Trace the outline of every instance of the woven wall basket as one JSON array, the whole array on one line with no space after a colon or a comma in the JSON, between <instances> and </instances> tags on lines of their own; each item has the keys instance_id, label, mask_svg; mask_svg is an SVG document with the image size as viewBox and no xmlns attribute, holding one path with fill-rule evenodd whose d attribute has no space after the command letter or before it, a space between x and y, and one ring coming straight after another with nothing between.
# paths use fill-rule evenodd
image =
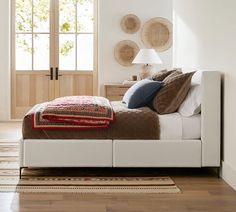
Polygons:
<instances>
[{"instance_id":1,"label":"woven wall basket","mask_svg":"<svg viewBox=\"0 0 236 212\"><path fill-rule=\"evenodd\" d=\"M138 45L134 42L129 40L124 40L120 42L115 46L114 53L115 59L116 59L118 63L124 66L131 66L133 60L137 54L139 50L139 49Z\"/></svg>"},{"instance_id":2,"label":"woven wall basket","mask_svg":"<svg viewBox=\"0 0 236 212\"><path fill-rule=\"evenodd\" d=\"M153 48L160 52L164 51L168 49L172 46L172 23L168 21L168 20L164 18L157 17L152 19L151 19L145 23L142 29L141 34L141 38L144 44L147 48Z\"/></svg>"},{"instance_id":3,"label":"woven wall basket","mask_svg":"<svg viewBox=\"0 0 236 212\"><path fill-rule=\"evenodd\" d=\"M123 31L127 33L132 34L138 31L140 27L141 23L139 18L135 15L133 14L129 14L125 16L122 19L120 24Z\"/></svg>"}]
</instances>

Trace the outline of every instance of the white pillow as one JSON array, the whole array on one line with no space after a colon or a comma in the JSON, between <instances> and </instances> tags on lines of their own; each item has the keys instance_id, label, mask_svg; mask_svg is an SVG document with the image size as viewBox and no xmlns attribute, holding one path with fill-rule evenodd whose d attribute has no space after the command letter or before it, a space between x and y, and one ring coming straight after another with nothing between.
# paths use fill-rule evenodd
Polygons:
<instances>
[{"instance_id":1,"label":"white pillow","mask_svg":"<svg viewBox=\"0 0 236 212\"><path fill-rule=\"evenodd\" d=\"M198 84L193 84L190 89L185 99L180 106L178 110L178 111L182 116L189 117L200 113L201 109L201 86Z\"/></svg>"}]
</instances>

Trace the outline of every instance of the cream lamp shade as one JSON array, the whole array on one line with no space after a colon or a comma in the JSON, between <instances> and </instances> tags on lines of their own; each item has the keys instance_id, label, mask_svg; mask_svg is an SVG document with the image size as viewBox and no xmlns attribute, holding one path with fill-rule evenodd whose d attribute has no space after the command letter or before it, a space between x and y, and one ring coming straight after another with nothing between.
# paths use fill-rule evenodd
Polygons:
<instances>
[{"instance_id":1,"label":"cream lamp shade","mask_svg":"<svg viewBox=\"0 0 236 212\"><path fill-rule=\"evenodd\" d=\"M153 49L140 49L140 50L134 59L132 63L135 64L145 64L140 72L139 77L140 75L140 79L143 79L148 77L152 74L153 66L149 65L152 64L161 64L162 62L159 56L155 50Z\"/></svg>"},{"instance_id":2,"label":"cream lamp shade","mask_svg":"<svg viewBox=\"0 0 236 212\"><path fill-rule=\"evenodd\" d=\"M162 62L159 56L155 50L153 49L140 49L140 50L134 59L132 63L135 64L161 64Z\"/></svg>"}]
</instances>

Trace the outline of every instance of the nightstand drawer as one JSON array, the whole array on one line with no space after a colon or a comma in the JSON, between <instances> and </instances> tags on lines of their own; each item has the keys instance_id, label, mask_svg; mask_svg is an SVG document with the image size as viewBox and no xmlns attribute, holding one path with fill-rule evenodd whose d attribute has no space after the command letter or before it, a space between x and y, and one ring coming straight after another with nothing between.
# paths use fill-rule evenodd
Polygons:
<instances>
[{"instance_id":1,"label":"nightstand drawer","mask_svg":"<svg viewBox=\"0 0 236 212\"><path fill-rule=\"evenodd\" d=\"M127 87L107 87L106 90L106 94L107 96L116 95L118 96L121 95L123 96L128 89Z\"/></svg>"},{"instance_id":2,"label":"nightstand drawer","mask_svg":"<svg viewBox=\"0 0 236 212\"><path fill-rule=\"evenodd\" d=\"M120 96L114 95L112 96L107 96L105 97L111 101L121 101L123 99L123 95L118 95Z\"/></svg>"},{"instance_id":3,"label":"nightstand drawer","mask_svg":"<svg viewBox=\"0 0 236 212\"><path fill-rule=\"evenodd\" d=\"M125 93L132 85L124 85L120 83L121 84L105 84L105 97L109 99L111 101L118 101L122 100L123 97Z\"/></svg>"}]
</instances>

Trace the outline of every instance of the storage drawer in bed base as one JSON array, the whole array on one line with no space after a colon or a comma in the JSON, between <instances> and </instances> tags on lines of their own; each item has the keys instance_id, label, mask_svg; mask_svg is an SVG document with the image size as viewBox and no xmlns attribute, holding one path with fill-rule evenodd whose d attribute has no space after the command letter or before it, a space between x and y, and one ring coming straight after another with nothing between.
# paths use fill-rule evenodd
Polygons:
<instances>
[{"instance_id":1,"label":"storage drawer in bed base","mask_svg":"<svg viewBox=\"0 0 236 212\"><path fill-rule=\"evenodd\" d=\"M20 166L23 167L112 167L112 140L56 140L32 139L22 140L21 147L21 155Z\"/></svg>"},{"instance_id":2,"label":"storage drawer in bed base","mask_svg":"<svg viewBox=\"0 0 236 212\"><path fill-rule=\"evenodd\" d=\"M127 140L115 140L113 143L113 166L116 167L202 167L201 152L201 140L158 140L160 141L152 140L137 140L133 141Z\"/></svg>"}]
</instances>

